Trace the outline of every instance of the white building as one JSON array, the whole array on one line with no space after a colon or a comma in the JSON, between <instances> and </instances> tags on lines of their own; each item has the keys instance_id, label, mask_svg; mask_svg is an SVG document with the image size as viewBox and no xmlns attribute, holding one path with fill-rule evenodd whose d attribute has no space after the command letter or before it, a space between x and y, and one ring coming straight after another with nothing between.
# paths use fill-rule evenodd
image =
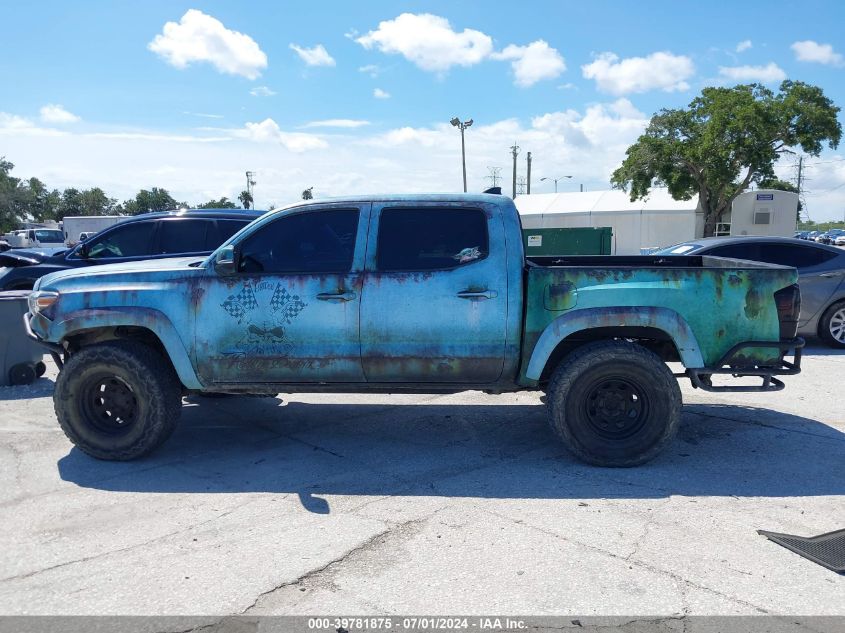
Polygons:
<instances>
[{"instance_id":1,"label":"white building","mask_svg":"<svg viewBox=\"0 0 845 633\"><path fill-rule=\"evenodd\" d=\"M632 202L628 193L618 190L520 195L514 200L525 228L611 227L613 231L612 254L626 255L639 254L645 249L665 246L702 237L704 225L703 214L698 205L698 195L687 201L673 199L665 188L653 188L646 198ZM742 193L733 203L732 210L717 228L717 233L725 235L772 235L791 236L796 229L798 196L793 193L774 190L758 190Z\"/></svg>"}]
</instances>

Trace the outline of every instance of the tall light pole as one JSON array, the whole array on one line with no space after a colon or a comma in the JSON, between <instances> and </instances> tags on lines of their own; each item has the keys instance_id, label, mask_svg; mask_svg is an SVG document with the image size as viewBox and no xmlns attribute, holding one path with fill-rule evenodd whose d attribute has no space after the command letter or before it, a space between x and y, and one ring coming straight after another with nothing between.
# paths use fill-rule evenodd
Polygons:
<instances>
[{"instance_id":1,"label":"tall light pole","mask_svg":"<svg viewBox=\"0 0 845 633\"><path fill-rule=\"evenodd\" d=\"M574 177L571 175L565 175L558 178L554 178L544 177L540 179L540 181L551 180L553 180L555 188L555 193L559 192L558 191L558 184L557 186L558 181L563 179L566 178L570 179Z\"/></svg>"},{"instance_id":2,"label":"tall light pole","mask_svg":"<svg viewBox=\"0 0 845 633\"><path fill-rule=\"evenodd\" d=\"M457 117L455 117L449 122L454 126L459 128L461 133L462 151L463 191L467 193L466 161L465 154L465 139L464 135L466 128L470 127L473 123L473 119L463 122Z\"/></svg>"}]
</instances>

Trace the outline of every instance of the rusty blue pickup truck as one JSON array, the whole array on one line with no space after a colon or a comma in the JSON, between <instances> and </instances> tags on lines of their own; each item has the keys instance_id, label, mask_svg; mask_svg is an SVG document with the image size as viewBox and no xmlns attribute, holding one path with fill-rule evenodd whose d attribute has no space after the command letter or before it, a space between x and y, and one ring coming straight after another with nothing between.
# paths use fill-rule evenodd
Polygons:
<instances>
[{"instance_id":1,"label":"rusty blue pickup truck","mask_svg":"<svg viewBox=\"0 0 845 633\"><path fill-rule=\"evenodd\" d=\"M183 395L192 393L371 392L545 391L551 428L577 458L602 466L634 466L652 459L672 440L679 423L682 402L677 378L688 378L696 388L714 391L775 390L785 386L776 376L799 373L802 340L796 336L800 299L795 268L703 256L669 256L525 258L520 219L511 199L498 195L437 194L360 197L305 202L268 214L246 226L207 258L184 258L94 267L50 274L36 283L26 321L29 334L49 349L60 368L53 397L58 421L70 440L89 455L105 460L129 460L149 453L167 439L178 421ZM685 371L672 372L668 362L681 363Z\"/></svg>"}]
</instances>

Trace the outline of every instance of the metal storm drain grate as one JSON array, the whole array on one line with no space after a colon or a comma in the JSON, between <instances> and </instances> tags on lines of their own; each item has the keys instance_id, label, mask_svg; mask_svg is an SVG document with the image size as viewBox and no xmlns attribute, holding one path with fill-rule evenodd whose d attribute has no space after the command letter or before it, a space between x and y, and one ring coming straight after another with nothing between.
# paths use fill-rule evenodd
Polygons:
<instances>
[{"instance_id":1,"label":"metal storm drain grate","mask_svg":"<svg viewBox=\"0 0 845 633\"><path fill-rule=\"evenodd\" d=\"M845 573L845 528L821 535L810 537L804 537L758 530L758 534L765 536L770 540L804 557L833 571L840 573Z\"/></svg>"}]
</instances>

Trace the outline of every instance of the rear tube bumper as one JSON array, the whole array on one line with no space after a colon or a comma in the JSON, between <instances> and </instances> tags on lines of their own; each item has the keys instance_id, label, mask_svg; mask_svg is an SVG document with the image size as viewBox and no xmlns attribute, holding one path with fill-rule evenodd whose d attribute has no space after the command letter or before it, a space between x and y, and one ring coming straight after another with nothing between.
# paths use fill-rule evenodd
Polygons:
<instances>
[{"instance_id":1,"label":"rear tube bumper","mask_svg":"<svg viewBox=\"0 0 845 633\"><path fill-rule=\"evenodd\" d=\"M803 338L798 337L791 339L785 339L778 342L752 341L740 343L731 348L716 365L699 369L688 369L685 373L690 379L693 387L712 392L746 392L779 391L785 387L784 383L774 376L785 375L794 375L800 373L802 352L805 342ZM736 367L730 365L746 350L779 348L780 352L780 362L775 366ZM749 384L720 386L713 386L711 379L713 374L730 375L736 378L752 376L761 378L763 384L753 385ZM785 358L791 351L794 356L791 362Z\"/></svg>"}]
</instances>

